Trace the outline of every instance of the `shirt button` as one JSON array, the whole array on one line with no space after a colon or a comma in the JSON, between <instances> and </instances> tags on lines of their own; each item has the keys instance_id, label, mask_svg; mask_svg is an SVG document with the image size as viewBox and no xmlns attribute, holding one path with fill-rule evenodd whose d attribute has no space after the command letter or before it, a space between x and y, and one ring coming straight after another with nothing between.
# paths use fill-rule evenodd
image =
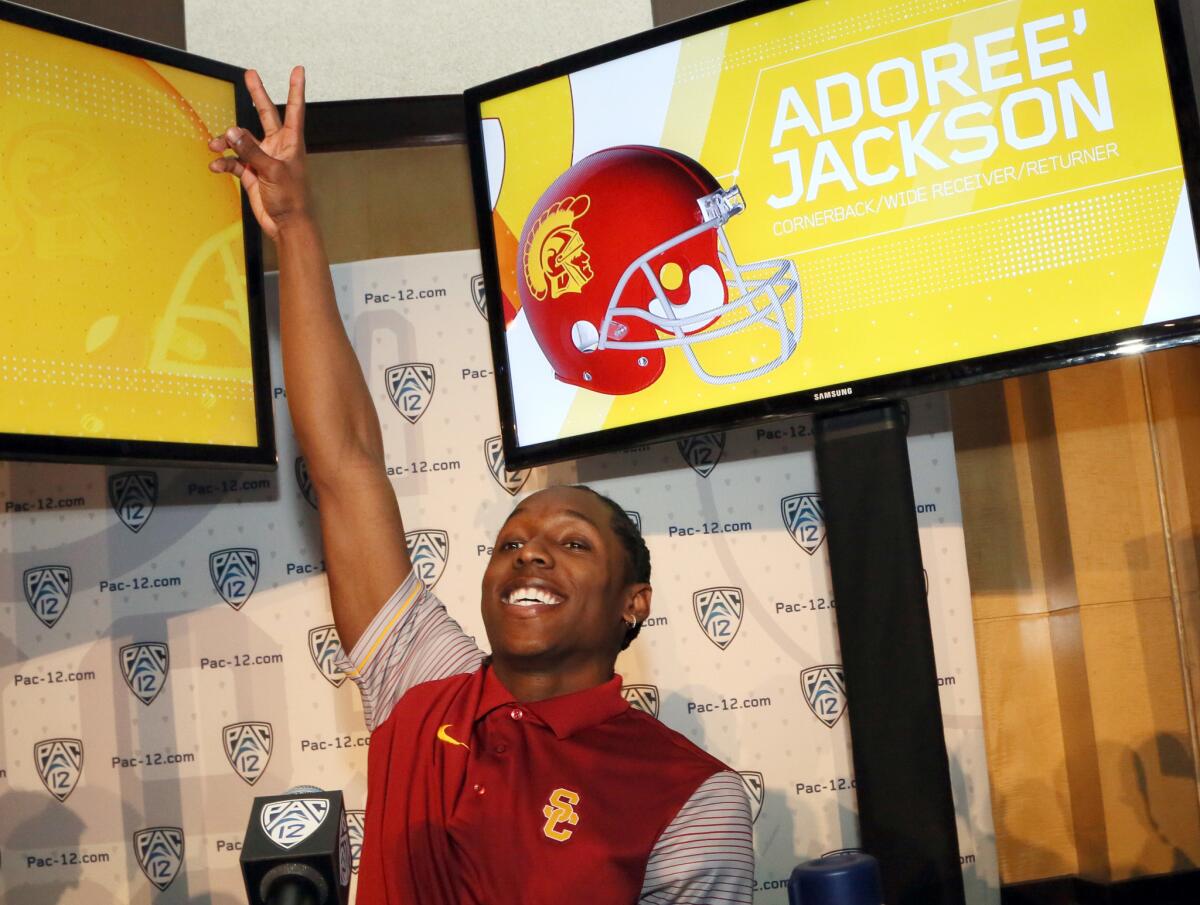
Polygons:
<instances>
[{"instance_id":1,"label":"shirt button","mask_svg":"<svg viewBox=\"0 0 1200 905\"><path fill-rule=\"evenodd\" d=\"M519 720L523 719L524 713L522 709L518 708L514 708L510 713L510 717L514 720Z\"/></svg>"},{"instance_id":2,"label":"shirt button","mask_svg":"<svg viewBox=\"0 0 1200 905\"><path fill-rule=\"evenodd\" d=\"M508 750L507 745L502 743L496 745L494 749L494 753L498 755L503 755Z\"/></svg>"},{"instance_id":3,"label":"shirt button","mask_svg":"<svg viewBox=\"0 0 1200 905\"><path fill-rule=\"evenodd\" d=\"M479 784L474 784L474 791L480 796L485 795L486 791L485 787Z\"/></svg>"}]
</instances>

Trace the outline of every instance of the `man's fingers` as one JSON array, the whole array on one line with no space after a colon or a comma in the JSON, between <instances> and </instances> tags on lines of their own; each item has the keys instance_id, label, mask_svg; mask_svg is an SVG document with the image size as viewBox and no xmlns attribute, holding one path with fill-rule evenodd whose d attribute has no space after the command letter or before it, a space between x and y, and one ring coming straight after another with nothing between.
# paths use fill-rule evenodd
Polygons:
<instances>
[{"instance_id":1,"label":"man's fingers","mask_svg":"<svg viewBox=\"0 0 1200 905\"><path fill-rule=\"evenodd\" d=\"M290 76L288 97L285 112L285 124L295 130L303 138L305 107L305 73L303 67L298 66L293 68Z\"/></svg>"},{"instance_id":2,"label":"man's fingers","mask_svg":"<svg viewBox=\"0 0 1200 905\"><path fill-rule=\"evenodd\" d=\"M245 74L245 82L259 116L265 134L270 134L280 128L281 124L277 108L271 100L265 89L260 76L255 70L247 70Z\"/></svg>"},{"instance_id":3,"label":"man's fingers","mask_svg":"<svg viewBox=\"0 0 1200 905\"><path fill-rule=\"evenodd\" d=\"M245 168L243 164L235 157L222 157L210 162L209 167L210 171L217 173L228 173L240 178Z\"/></svg>"},{"instance_id":4,"label":"man's fingers","mask_svg":"<svg viewBox=\"0 0 1200 905\"><path fill-rule=\"evenodd\" d=\"M208 144L209 150L215 153L222 153L230 147L225 138L224 134L219 134L211 139Z\"/></svg>"},{"instance_id":5,"label":"man's fingers","mask_svg":"<svg viewBox=\"0 0 1200 905\"><path fill-rule=\"evenodd\" d=\"M268 172L275 167L278 162L263 150L249 131L236 127L232 127L225 132L225 138L229 145L243 162L261 172Z\"/></svg>"}]
</instances>

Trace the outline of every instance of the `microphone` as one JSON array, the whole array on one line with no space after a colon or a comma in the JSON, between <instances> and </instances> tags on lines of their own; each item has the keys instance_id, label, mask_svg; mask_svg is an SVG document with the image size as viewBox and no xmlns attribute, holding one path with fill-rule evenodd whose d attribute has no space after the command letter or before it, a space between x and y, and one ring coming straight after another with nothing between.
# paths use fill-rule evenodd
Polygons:
<instances>
[{"instance_id":1,"label":"microphone","mask_svg":"<svg viewBox=\"0 0 1200 905\"><path fill-rule=\"evenodd\" d=\"M261 796L254 799L240 857L249 905L348 905L351 868L350 844L342 792L327 792L313 786L297 786L282 795Z\"/></svg>"}]
</instances>

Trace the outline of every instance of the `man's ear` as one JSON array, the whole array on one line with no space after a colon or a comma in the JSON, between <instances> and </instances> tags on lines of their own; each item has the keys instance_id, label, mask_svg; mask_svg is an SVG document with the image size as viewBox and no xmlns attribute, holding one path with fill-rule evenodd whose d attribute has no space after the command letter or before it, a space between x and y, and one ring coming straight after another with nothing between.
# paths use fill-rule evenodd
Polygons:
<instances>
[{"instance_id":1,"label":"man's ear","mask_svg":"<svg viewBox=\"0 0 1200 905\"><path fill-rule=\"evenodd\" d=\"M631 615L638 624L642 623L649 617L651 609L652 588L649 583L635 583L626 588L625 600L622 612L622 618L628 622Z\"/></svg>"}]
</instances>

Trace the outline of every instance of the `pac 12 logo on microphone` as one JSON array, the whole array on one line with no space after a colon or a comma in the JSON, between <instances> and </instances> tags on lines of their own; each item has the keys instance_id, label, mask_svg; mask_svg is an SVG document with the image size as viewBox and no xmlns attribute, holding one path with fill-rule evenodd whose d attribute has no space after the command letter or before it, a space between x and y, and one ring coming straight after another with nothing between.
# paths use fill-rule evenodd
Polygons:
<instances>
[{"instance_id":1,"label":"pac 12 logo on microphone","mask_svg":"<svg viewBox=\"0 0 1200 905\"><path fill-rule=\"evenodd\" d=\"M505 462L501 437L495 436L484 441L484 450L485 460L492 475L501 488L511 495L515 495L525 485L530 473L529 469L514 471L507 469Z\"/></svg>"},{"instance_id":2,"label":"pac 12 logo on microphone","mask_svg":"<svg viewBox=\"0 0 1200 905\"><path fill-rule=\"evenodd\" d=\"M244 547L215 550L209 557L209 570L214 587L225 602L238 611L248 601L255 589L259 571L261 557L257 549Z\"/></svg>"},{"instance_id":3,"label":"pac 12 logo on microphone","mask_svg":"<svg viewBox=\"0 0 1200 905\"><path fill-rule=\"evenodd\" d=\"M297 798L267 803L260 814L260 823L263 831L274 844L283 849L288 850L301 843L316 831L330 811L330 803L327 799L307 798Z\"/></svg>"},{"instance_id":4,"label":"pac 12 logo on microphone","mask_svg":"<svg viewBox=\"0 0 1200 905\"><path fill-rule=\"evenodd\" d=\"M262 722L240 722L222 727L223 746L228 760L235 771L244 781L251 785L257 782L267 768L273 748L273 729L270 723Z\"/></svg>"},{"instance_id":5,"label":"pac 12 logo on microphone","mask_svg":"<svg viewBox=\"0 0 1200 905\"><path fill-rule=\"evenodd\" d=\"M685 462L703 478L707 478L713 471L723 455L726 439L725 431L697 435L677 441L677 446Z\"/></svg>"},{"instance_id":6,"label":"pac 12 logo on microphone","mask_svg":"<svg viewBox=\"0 0 1200 905\"><path fill-rule=\"evenodd\" d=\"M399 414L411 424L415 424L426 411L432 399L436 380L434 365L426 363L407 363L388 368L385 372L385 382L389 398Z\"/></svg>"},{"instance_id":7,"label":"pac 12 logo on microphone","mask_svg":"<svg viewBox=\"0 0 1200 905\"><path fill-rule=\"evenodd\" d=\"M409 556L416 574L426 587L432 589L443 574L448 559L449 543L447 532L435 529L423 529L405 533L405 540Z\"/></svg>"},{"instance_id":8,"label":"pac 12 logo on microphone","mask_svg":"<svg viewBox=\"0 0 1200 905\"><path fill-rule=\"evenodd\" d=\"M84 752L82 740L74 738L55 738L37 742L34 747L34 756L37 772L44 786L59 802L63 802L74 790L80 777L84 760Z\"/></svg>"},{"instance_id":9,"label":"pac 12 logo on microphone","mask_svg":"<svg viewBox=\"0 0 1200 905\"><path fill-rule=\"evenodd\" d=\"M140 532L148 521L156 505L158 493L158 478L156 473L147 471L133 471L114 474L109 477L108 484L109 498L114 511L122 523L134 533Z\"/></svg>"},{"instance_id":10,"label":"pac 12 logo on microphone","mask_svg":"<svg viewBox=\"0 0 1200 905\"><path fill-rule=\"evenodd\" d=\"M817 551L825 539L826 531L820 495L815 493L793 494L781 499L781 510L784 524L792 538L802 550L811 556Z\"/></svg>"},{"instance_id":11,"label":"pac 12 logo on microphone","mask_svg":"<svg viewBox=\"0 0 1200 905\"><path fill-rule=\"evenodd\" d=\"M145 705L150 705L164 688L169 666L169 651L166 643L154 642L136 642L119 648L118 659L123 677L132 694Z\"/></svg>"},{"instance_id":12,"label":"pac 12 logo on microphone","mask_svg":"<svg viewBox=\"0 0 1200 905\"><path fill-rule=\"evenodd\" d=\"M828 664L812 667L804 670L801 675L801 682L805 699L813 714L828 727L832 728L840 719L845 711L847 701L843 667L837 664Z\"/></svg>"},{"instance_id":13,"label":"pac 12 logo on microphone","mask_svg":"<svg viewBox=\"0 0 1200 905\"><path fill-rule=\"evenodd\" d=\"M348 837L350 848L352 872L357 873L359 868L365 822L365 810L346 810Z\"/></svg>"},{"instance_id":14,"label":"pac 12 logo on microphone","mask_svg":"<svg viewBox=\"0 0 1200 905\"><path fill-rule=\"evenodd\" d=\"M630 705L634 709L639 710L657 718L659 714L660 702L660 695L657 686L650 684L634 684L622 686L621 695Z\"/></svg>"},{"instance_id":15,"label":"pac 12 logo on microphone","mask_svg":"<svg viewBox=\"0 0 1200 905\"><path fill-rule=\"evenodd\" d=\"M144 828L132 834L136 858L140 868L153 885L162 891L169 887L177 875L183 862L184 848L184 834L180 827L159 827Z\"/></svg>"},{"instance_id":16,"label":"pac 12 logo on microphone","mask_svg":"<svg viewBox=\"0 0 1200 905\"><path fill-rule=\"evenodd\" d=\"M48 565L24 570L22 584L27 602L35 616L48 628L53 628L65 612L70 602L73 581L71 568L64 565Z\"/></svg>"},{"instance_id":17,"label":"pac 12 logo on microphone","mask_svg":"<svg viewBox=\"0 0 1200 905\"><path fill-rule=\"evenodd\" d=\"M722 650L728 648L739 630L744 610L744 599L742 589L734 587L714 587L695 592L693 596L694 615L707 638Z\"/></svg>"},{"instance_id":18,"label":"pac 12 logo on microphone","mask_svg":"<svg viewBox=\"0 0 1200 905\"><path fill-rule=\"evenodd\" d=\"M343 650L335 625L329 624L313 628L308 633L309 652L320 674L335 687L341 687L347 676L336 663Z\"/></svg>"}]
</instances>

